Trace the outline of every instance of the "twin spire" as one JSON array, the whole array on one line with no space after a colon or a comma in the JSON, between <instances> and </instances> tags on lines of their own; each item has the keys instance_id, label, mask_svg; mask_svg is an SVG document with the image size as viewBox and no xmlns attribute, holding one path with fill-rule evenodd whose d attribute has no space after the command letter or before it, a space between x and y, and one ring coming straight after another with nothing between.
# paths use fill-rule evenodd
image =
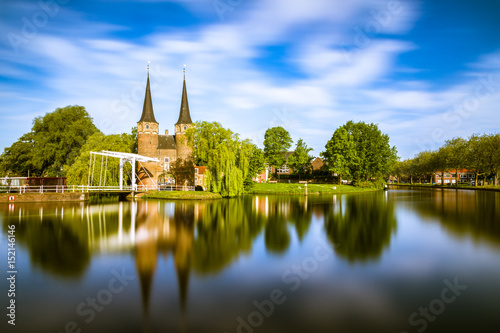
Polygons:
<instances>
[{"instance_id":1,"label":"twin spire","mask_svg":"<svg viewBox=\"0 0 500 333\"><path fill-rule=\"evenodd\" d=\"M148 61L147 72L147 80L145 96L142 114L139 122L149 122L158 123L155 118L154 115L153 107L150 89L149 68L149 63ZM191 124L192 122L189 109L186 86L185 75L186 66L184 64L183 75L184 73L183 84L183 89L182 94L180 111L178 120L176 124Z\"/></svg>"}]
</instances>

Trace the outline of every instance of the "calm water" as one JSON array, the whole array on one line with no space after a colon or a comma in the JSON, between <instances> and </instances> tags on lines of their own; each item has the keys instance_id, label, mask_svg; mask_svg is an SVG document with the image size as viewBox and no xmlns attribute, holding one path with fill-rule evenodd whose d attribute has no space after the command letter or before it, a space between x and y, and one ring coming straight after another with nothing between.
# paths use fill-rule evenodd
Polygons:
<instances>
[{"instance_id":1,"label":"calm water","mask_svg":"<svg viewBox=\"0 0 500 333\"><path fill-rule=\"evenodd\" d=\"M20 204L0 206L2 233L1 247L6 251L8 226L15 224L17 277L16 286L16 327L7 325L5 313L2 325L10 331L31 332L183 332L499 332L500 326L500 193L438 190L392 190L385 192L336 196L251 196L239 199L204 202L143 201L96 205L79 204ZM1 292L4 298L9 288L4 279ZM2 266L6 275L7 261L4 254Z\"/></svg>"}]
</instances>

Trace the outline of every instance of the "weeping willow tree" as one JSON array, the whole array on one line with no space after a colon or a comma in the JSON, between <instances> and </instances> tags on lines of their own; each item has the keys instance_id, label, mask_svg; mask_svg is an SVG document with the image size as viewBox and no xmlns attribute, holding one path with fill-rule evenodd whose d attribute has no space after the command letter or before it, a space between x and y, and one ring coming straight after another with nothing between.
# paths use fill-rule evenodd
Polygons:
<instances>
[{"instance_id":1,"label":"weeping willow tree","mask_svg":"<svg viewBox=\"0 0 500 333\"><path fill-rule=\"evenodd\" d=\"M88 138L87 142L82 146L80 154L72 165L67 168L67 183L71 185L87 185L90 171L90 179L93 179L93 185L119 186L119 159L102 156L95 156L95 165L89 172L90 151L98 152L104 150L115 151L129 153L133 152L133 147L135 143L134 135L124 134L105 135L99 132L94 134ZM127 162L124 166L124 178L126 182L130 182L131 172L131 165Z\"/></svg>"},{"instance_id":2,"label":"weeping willow tree","mask_svg":"<svg viewBox=\"0 0 500 333\"><path fill-rule=\"evenodd\" d=\"M207 172L204 177L204 182L207 190L215 193L219 193L224 197L234 197L243 194L244 190L244 179L249 176L252 171L251 166L253 165L252 160L257 148L250 140L240 140L238 134L224 128L218 122L204 122L196 122L195 125L186 132L188 142L193 148L195 161L196 165L203 166L207 166Z\"/></svg>"}]
</instances>

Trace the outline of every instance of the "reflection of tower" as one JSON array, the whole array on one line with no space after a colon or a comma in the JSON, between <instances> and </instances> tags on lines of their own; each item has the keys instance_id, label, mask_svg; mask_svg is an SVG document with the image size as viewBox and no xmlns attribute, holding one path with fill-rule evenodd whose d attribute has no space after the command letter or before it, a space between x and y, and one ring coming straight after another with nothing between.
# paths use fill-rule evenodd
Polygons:
<instances>
[{"instance_id":1,"label":"reflection of tower","mask_svg":"<svg viewBox=\"0 0 500 333\"><path fill-rule=\"evenodd\" d=\"M193 204L176 203L174 209L174 216L170 216L165 210L165 206L152 205L151 202L140 202L137 211L138 226L136 230L136 266L140 281L145 323L147 323L154 276L157 266L157 258L160 253L167 257L170 252L173 256L178 281L180 305L182 316L184 317L187 305L187 298L190 272L192 261L192 252L194 237L194 208Z\"/></svg>"},{"instance_id":2,"label":"reflection of tower","mask_svg":"<svg viewBox=\"0 0 500 333\"><path fill-rule=\"evenodd\" d=\"M174 260L178 279L180 302L181 308L184 314L186 307L187 295L189 282L189 278L192 256L192 252L194 237L194 206L191 204L176 204L175 209L174 218L177 228L177 239L174 251Z\"/></svg>"}]
</instances>

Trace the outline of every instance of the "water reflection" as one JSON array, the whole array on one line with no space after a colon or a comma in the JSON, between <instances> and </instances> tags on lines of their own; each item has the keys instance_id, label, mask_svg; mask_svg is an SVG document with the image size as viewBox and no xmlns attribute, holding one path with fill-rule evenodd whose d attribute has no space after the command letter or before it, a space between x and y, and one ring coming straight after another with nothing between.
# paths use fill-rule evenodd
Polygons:
<instances>
[{"instance_id":1,"label":"water reflection","mask_svg":"<svg viewBox=\"0 0 500 333\"><path fill-rule=\"evenodd\" d=\"M406 191L406 201L410 202L413 209L426 220L430 219L439 221L445 228L449 232L462 238L467 237L472 237L475 241L480 242L485 241L500 247L500 193L494 192L455 190L422 190L420 191ZM391 194L397 195L398 191Z\"/></svg>"},{"instance_id":2,"label":"water reflection","mask_svg":"<svg viewBox=\"0 0 500 333\"><path fill-rule=\"evenodd\" d=\"M402 222L398 237L402 234L405 241L415 241L411 245L418 260L421 251L434 244L427 237L426 223L440 223L448 233L500 245L500 193L440 191L390 191L374 193L336 196L250 196L236 199L215 201L142 201L95 205L79 203L49 204L16 204L0 209L3 233L9 224L16 224L17 247L30 255L31 266L51 277L73 281L85 278L75 294L97 280L94 295L109 278L104 269L92 263L115 263L125 256L128 274L135 268L138 279L132 283L136 289L118 296L131 301L126 310L115 303L105 310L109 317L146 325L145 330L174 325L163 321L166 312L170 320L179 314L181 323L195 330L205 325L224 329L235 325L235 317L253 312L253 297L261 301L275 288L286 290L281 279L283 271L311 256L318 237L329 240L338 260L324 262L299 291L286 295L292 300L281 306L267 323L267 332L277 328L292 330L303 321L303 325L327 332L325 323L338 327L344 319L350 328L353 324L348 318L357 318L386 309L380 320L361 322L360 325L380 325L386 331L398 331L392 324L394 309L402 309L401 322L406 325L408 316L416 307L435 297L433 288L421 299L401 291L414 288L399 277L413 274L415 263L406 264L408 252L404 241L391 241L397 229L397 216ZM249 267L266 272L258 272L255 285L245 284ZM458 247L454 247L437 262L444 262L456 253ZM436 277L431 277L426 281L442 281L443 272L436 269ZM238 266L237 261L243 256L252 258L251 263ZM344 262L365 264L362 273ZM172 292L171 280L177 300L170 302L167 296ZM41 293L34 296L36 307L45 296ZM376 265L371 264L383 256L385 260ZM76 306L80 299L68 301ZM123 311L133 318L124 318ZM378 290L388 290L386 295ZM44 303L56 302L43 299ZM201 289L205 293L196 295ZM233 310L230 316L225 312Z\"/></svg>"},{"instance_id":3,"label":"water reflection","mask_svg":"<svg viewBox=\"0 0 500 333\"><path fill-rule=\"evenodd\" d=\"M329 239L335 247L335 251L339 257L346 258L349 262L373 260L378 259L381 255L384 249L389 246L392 234L397 230L397 221L393 203L387 200L385 193L379 192L380 193L334 197L333 210L326 206L325 215L325 229Z\"/></svg>"}]
</instances>

